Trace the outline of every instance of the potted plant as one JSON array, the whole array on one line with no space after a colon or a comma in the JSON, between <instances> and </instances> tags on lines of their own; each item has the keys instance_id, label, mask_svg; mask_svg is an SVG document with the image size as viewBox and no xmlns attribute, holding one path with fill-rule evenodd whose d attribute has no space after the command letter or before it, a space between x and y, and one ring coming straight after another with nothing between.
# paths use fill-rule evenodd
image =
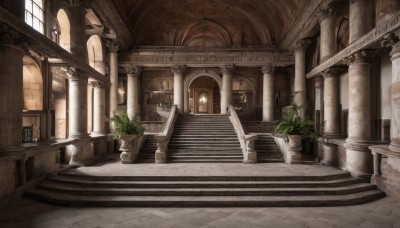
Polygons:
<instances>
[{"instance_id":1,"label":"potted plant","mask_svg":"<svg viewBox=\"0 0 400 228\"><path fill-rule=\"evenodd\" d=\"M302 110L302 107L296 104L292 104L288 110L288 111L284 113L282 118L277 124L274 130L274 135L279 135L286 136L289 141L289 147L287 152L286 161L288 163L300 162L301 158L302 140L304 136L313 136L313 120L307 117L302 119L300 114Z\"/></svg>"},{"instance_id":2,"label":"potted plant","mask_svg":"<svg viewBox=\"0 0 400 228\"><path fill-rule=\"evenodd\" d=\"M140 117L136 117L131 120L126 113L117 113L111 118L107 120L113 124L112 135L113 133L114 137L120 140L120 150L122 151L121 155L122 163L131 163L135 160L137 156L135 153L135 148L136 146L135 139L144 134L144 129L141 122Z\"/></svg>"}]
</instances>

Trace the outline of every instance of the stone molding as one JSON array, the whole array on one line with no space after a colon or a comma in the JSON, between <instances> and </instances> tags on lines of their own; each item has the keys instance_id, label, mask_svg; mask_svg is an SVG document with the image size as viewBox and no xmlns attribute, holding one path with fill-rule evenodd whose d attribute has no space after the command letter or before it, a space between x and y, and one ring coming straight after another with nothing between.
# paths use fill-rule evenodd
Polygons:
<instances>
[{"instance_id":1,"label":"stone molding","mask_svg":"<svg viewBox=\"0 0 400 228\"><path fill-rule=\"evenodd\" d=\"M306 74L306 78L311 78L317 76L323 71L330 67L342 62L342 60L351 55L362 50L373 46L377 43L381 41L387 34L395 31L400 28L400 10L391 17L376 27L366 34L332 57L319 65Z\"/></svg>"},{"instance_id":2,"label":"stone molding","mask_svg":"<svg viewBox=\"0 0 400 228\"><path fill-rule=\"evenodd\" d=\"M273 66L268 65L266 66L262 66L261 70L263 74L269 74L273 75L275 70L275 67Z\"/></svg>"},{"instance_id":3,"label":"stone molding","mask_svg":"<svg viewBox=\"0 0 400 228\"><path fill-rule=\"evenodd\" d=\"M348 65L359 64L368 63L368 61L372 56L376 54L376 51L372 50L364 50L357 52L343 59L342 62Z\"/></svg>"},{"instance_id":4,"label":"stone molding","mask_svg":"<svg viewBox=\"0 0 400 228\"><path fill-rule=\"evenodd\" d=\"M107 48L110 53L118 53L119 49L119 47L116 42L116 40L112 39L106 39L106 44Z\"/></svg>"},{"instance_id":5,"label":"stone molding","mask_svg":"<svg viewBox=\"0 0 400 228\"><path fill-rule=\"evenodd\" d=\"M187 66L185 65L173 65L171 68L172 72L177 75L183 75L187 68Z\"/></svg>"},{"instance_id":6,"label":"stone molding","mask_svg":"<svg viewBox=\"0 0 400 228\"><path fill-rule=\"evenodd\" d=\"M128 77L139 77L142 71L142 68L134 65L132 66L130 66L126 67L126 72Z\"/></svg>"},{"instance_id":7,"label":"stone molding","mask_svg":"<svg viewBox=\"0 0 400 228\"><path fill-rule=\"evenodd\" d=\"M24 49L28 46L27 43L28 43L26 38L16 31L5 24L4 23L0 23L0 45L10 45L18 47Z\"/></svg>"},{"instance_id":8,"label":"stone molding","mask_svg":"<svg viewBox=\"0 0 400 228\"><path fill-rule=\"evenodd\" d=\"M222 65L224 66L220 66L221 71L223 74L224 75L232 75L234 72L236 68L235 65Z\"/></svg>"},{"instance_id":9,"label":"stone molding","mask_svg":"<svg viewBox=\"0 0 400 228\"><path fill-rule=\"evenodd\" d=\"M83 72L79 70L75 67L65 67L61 68L63 69L70 80L75 80L73 81L82 80L87 80L88 78L88 76Z\"/></svg>"},{"instance_id":10,"label":"stone molding","mask_svg":"<svg viewBox=\"0 0 400 228\"><path fill-rule=\"evenodd\" d=\"M294 51L302 51L308 49L311 44L312 44L312 40L310 39L301 39L303 40L298 40L293 48Z\"/></svg>"},{"instance_id":11,"label":"stone molding","mask_svg":"<svg viewBox=\"0 0 400 228\"><path fill-rule=\"evenodd\" d=\"M92 80L89 84L93 87L96 88L100 88L104 89L109 87L110 85L111 84L106 82L95 80L93 82Z\"/></svg>"}]
</instances>

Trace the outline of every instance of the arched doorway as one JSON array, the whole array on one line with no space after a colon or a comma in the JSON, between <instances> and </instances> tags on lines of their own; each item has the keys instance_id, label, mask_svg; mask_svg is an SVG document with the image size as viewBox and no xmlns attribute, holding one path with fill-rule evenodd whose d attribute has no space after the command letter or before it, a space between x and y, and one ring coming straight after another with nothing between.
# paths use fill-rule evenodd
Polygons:
<instances>
[{"instance_id":1,"label":"arched doorway","mask_svg":"<svg viewBox=\"0 0 400 228\"><path fill-rule=\"evenodd\" d=\"M200 76L192 81L189 86L189 107L190 113L197 114L220 114L220 89L218 83L214 78L207 76Z\"/></svg>"}]
</instances>

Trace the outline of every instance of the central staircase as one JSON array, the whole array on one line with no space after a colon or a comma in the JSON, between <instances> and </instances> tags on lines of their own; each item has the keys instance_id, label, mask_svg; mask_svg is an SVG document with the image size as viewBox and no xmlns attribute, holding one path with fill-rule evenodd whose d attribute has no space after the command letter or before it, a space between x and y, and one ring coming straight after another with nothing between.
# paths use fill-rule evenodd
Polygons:
<instances>
[{"instance_id":1,"label":"central staircase","mask_svg":"<svg viewBox=\"0 0 400 228\"><path fill-rule=\"evenodd\" d=\"M364 180L351 177L349 173L344 173L316 176L96 176L84 175L77 173L65 172L41 182L36 188L25 193L29 197L46 202L64 206L119 207L127 206L132 207L257 207L280 206L284 207L305 206L339 206L359 204L382 197L386 194Z\"/></svg>"},{"instance_id":2,"label":"central staircase","mask_svg":"<svg viewBox=\"0 0 400 228\"><path fill-rule=\"evenodd\" d=\"M243 157L238 138L228 116L222 115L179 115L175 125L174 130L169 143L168 150L168 163L243 163Z\"/></svg>"}]
</instances>

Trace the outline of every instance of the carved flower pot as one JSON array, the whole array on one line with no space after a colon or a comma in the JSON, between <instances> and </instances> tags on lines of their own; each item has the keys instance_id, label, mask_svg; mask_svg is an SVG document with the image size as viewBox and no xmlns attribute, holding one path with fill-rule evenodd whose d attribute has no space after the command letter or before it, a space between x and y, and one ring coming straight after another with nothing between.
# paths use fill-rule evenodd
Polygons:
<instances>
[{"instance_id":1,"label":"carved flower pot","mask_svg":"<svg viewBox=\"0 0 400 228\"><path fill-rule=\"evenodd\" d=\"M136 159L137 155L133 152L135 152L137 137L138 139L138 135L128 134L126 135L122 135L120 138L121 146L120 144L120 149L122 152L120 156L121 159L123 164L133 163Z\"/></svg>"},{"instance_id":2,"label":"carved flower pot","mask_svg":"<svg viewBox=\"0 0 400 228\"><path fill-rule=\"evenodd\" d=\"M287 136L289 140L289 145L287 157L287 163L291 164L296 163L300 163L301 161L302 140L302 135L287 135Z\"/></svg>"}]
</instances>

